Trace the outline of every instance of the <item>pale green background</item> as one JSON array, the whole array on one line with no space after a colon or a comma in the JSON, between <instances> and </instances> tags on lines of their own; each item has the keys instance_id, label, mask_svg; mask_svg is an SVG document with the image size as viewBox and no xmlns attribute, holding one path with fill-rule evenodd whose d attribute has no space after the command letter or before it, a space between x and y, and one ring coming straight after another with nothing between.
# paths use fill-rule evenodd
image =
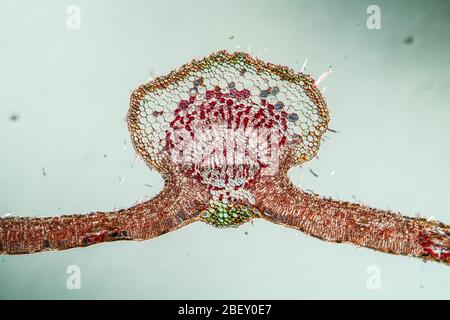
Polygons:
<instances>
[{"instance_id":1,"label":"pale green background","mask_svg":"<svg viewBox=\"0 0 450 320\"><path fill-rule=\"evenodd\" d=\"M160 1L48 1L1 1L0 9L0 214L13 213L28 216L110 210L131 205L144 196L154 196L162 187L162 178L135 158L124 120L131 90L152 76L164 74L193 58L199 58L219 49L249 48L265 60L290 66L299 71L306 57L310 59L306 70L316 78L332 65L333 74L322 82L332 119L330 126L340 134L328 133L317 160L290 172L295 183L321 194L341 199L362 201L374 207L394 209L410 215L423 214L450 224L450 147L450 62L450 2L446 1ZM450 267L405 257L393 256L349 245L327 243L267 222L256 221L236 229L218 230L200 223L146 242L117 242L61 252L19 256L0 256L0 298L64 299L97 298L386 298L450 298ZM66 7L72 3L81 7L81 31L69 31L66 26ZM381 7L381 31L366 28L367 6L376 3ZM68 290L66 269L70 264L81 267L81 290ZM369 290L366 285L367 267L377 265L381 271L381 290ZM9 120L14 113L19 116L18 122ZM319 174L319 179L309 173L309 168ZM404 43L407 37L413 37L413 43Z\"/></svg>"}]
</instances>

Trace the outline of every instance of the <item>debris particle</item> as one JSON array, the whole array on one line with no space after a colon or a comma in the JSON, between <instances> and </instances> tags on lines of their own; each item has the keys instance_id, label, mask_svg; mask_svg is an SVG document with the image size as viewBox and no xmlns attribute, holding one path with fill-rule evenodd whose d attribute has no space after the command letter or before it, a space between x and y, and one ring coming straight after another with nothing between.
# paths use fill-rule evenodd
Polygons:
<instances>
[{"instance_id":1,"label":"debris particle","mask_svg":"<svg viewBox=\"0 0 450 320\"><path fill-rule=\"evenodd\" d=\"M232 36L228 37L228 40L230 40L234 39L234 35L230 35Z\"/></svg>"},{"instance_id":2,"label":"debris particle","mask_svg":"<svg viewBox=\"0 0 450 320\"><path fill-rule=\"evenodd\" d=\"M145 186L153 188L152 187L154 186L149 184L144 184Z\"/></svg>"},{"instance_id":3,"label":"debris particle","mask_svg":"<svg viewBox=\"0 0 450 320\"><path fill-rule=\"evenodd\" d=\"M45 167L42 167L42 174L45 178L46 175L46 172Z\"/></svg>"},{"instance_id":4,"label":"debris particle","mask_svg":"<svg viewBox=\"0 0 450 320\"><path fill-rule=\"evenodd\" d=\"M107 155L106 154L102 155L105 157L103 158L107 158Z\"/></svg>"},{"instance_id":5,"label":"debris particle","mask_svg":"<svg viewBox=\"0 0 450 320\"><path fill-rule=\"evenodd\" d=\"M404 39L404 44L409 45L413 43L414 42L414 38L412 36L408 36L408 37Z\"/></svg>"},{"instance_id":6,"label":"debris particle","mask_svg":"<svg viewBox=\"0 0 450 320\"><path fill-rule=\"evenodd\" d=\"M248 235L248 232L246 231L243 233L246 235Z\"/></svg>"},{"instance_id":7,"label":"debris particle","mask_svg":"<svg viewBox=\"0 0 450 320\"><path fill-rule=\"evenodd\" d=\"M19 120L19 115L17 114L12 114L9 119L11 120L9 121L15 122Z\"/></svg>"},{"instance_id":8,"label":"debris particle","mask_svg":"<svg viewBox=\"0 0 450 320\"><path fill-rule=\"evenodd\" d=\"M309 169L309 171L313 176L318 177L320 176L311 169Z\"/></svg>"}]
</instances>

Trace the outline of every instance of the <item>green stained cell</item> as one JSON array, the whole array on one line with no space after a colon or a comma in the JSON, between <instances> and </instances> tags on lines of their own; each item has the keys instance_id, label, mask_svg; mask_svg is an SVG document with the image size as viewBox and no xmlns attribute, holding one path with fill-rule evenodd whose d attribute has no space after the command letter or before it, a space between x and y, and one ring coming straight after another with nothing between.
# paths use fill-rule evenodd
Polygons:
<instances>
[{"instance_id":1,"label":"green stained cell","mask_svg":"<svg viewBox=\"0 0 450 320\"><path fill-rule=\"evenodd\" d=\"M227 205L222 202L217 202L216 206L212 205L206 212L209 212L209 216L202 215L201 220L215 226L220 228L231 227L235 227L250 220L252 217L256 216L252 207L248 208L244 206L240 207L237 207L237 204L229 204Z\"/></svg>"}]
</instances>

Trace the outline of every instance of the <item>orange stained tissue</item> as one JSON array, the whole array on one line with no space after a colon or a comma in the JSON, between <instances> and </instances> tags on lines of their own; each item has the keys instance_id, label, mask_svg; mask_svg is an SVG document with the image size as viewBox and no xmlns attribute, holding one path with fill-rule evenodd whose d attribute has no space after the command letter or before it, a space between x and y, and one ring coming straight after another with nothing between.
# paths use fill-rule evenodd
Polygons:
<instances>
[{"instance_id":1,"label":"orange stained tissue","mask_svg":"<svg viewBox=\"0 0 450 320\"><path fill-rule=\"evenodd\" d=\"M140 86L132 92L127 118L129 131L135 150L149 166L161 173L165 182L163 190L153 199L122 210L42 218L6 217L0 219L0 254L24 254L50 250L60 250L118 240L144 240L154 238L199 220L218 228L235 227L257 217L292 228L326 241L349 243L393 254L411 256L450 264L450 228L443 223L405 216L390 211L374 209L364 205L324 198L304 191L291 183L287 174L289 169L314 158L318 152L322 136L328 127L329 115L326 104L313 79L308 74L296 73L290 68L260 61L245 53L220 51L200 60L194 60L179 69Z\"/></svg>"}]
</instances>

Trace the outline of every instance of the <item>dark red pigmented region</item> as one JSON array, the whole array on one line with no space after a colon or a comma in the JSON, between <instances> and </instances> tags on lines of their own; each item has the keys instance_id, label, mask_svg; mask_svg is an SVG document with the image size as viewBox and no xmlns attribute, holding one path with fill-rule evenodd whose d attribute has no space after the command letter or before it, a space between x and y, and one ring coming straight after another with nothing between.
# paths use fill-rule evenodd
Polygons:
<instances>
[{"instance_id":1,"label":"dark red pigmented region","mask_svg":"<svg viewBox=\"0 0 450 320\"><path fill-rule=\"evenodd\" d=\"M445 262L450 262L450 251L449 247L443 244L436 243L436 241L434 240L428 235L422 233L420 237L422 240L420 241L420 245L421 245L426 254L432 257L436 260L442 261Z\"/></svg>"},{"instance_id":2,"label":"dark red pigmented region","mask_svg":"<svg viewBox=\"0 0 450 320\"><path fill-rule=\"evenodd\" d=\"M83 238L83 244L88 245L90 245L107 241L120 240L128 239L127 238L127 231L123 230L115 229L113 230L103 230L88 234Z\"/></svg>"}]
</instances>

